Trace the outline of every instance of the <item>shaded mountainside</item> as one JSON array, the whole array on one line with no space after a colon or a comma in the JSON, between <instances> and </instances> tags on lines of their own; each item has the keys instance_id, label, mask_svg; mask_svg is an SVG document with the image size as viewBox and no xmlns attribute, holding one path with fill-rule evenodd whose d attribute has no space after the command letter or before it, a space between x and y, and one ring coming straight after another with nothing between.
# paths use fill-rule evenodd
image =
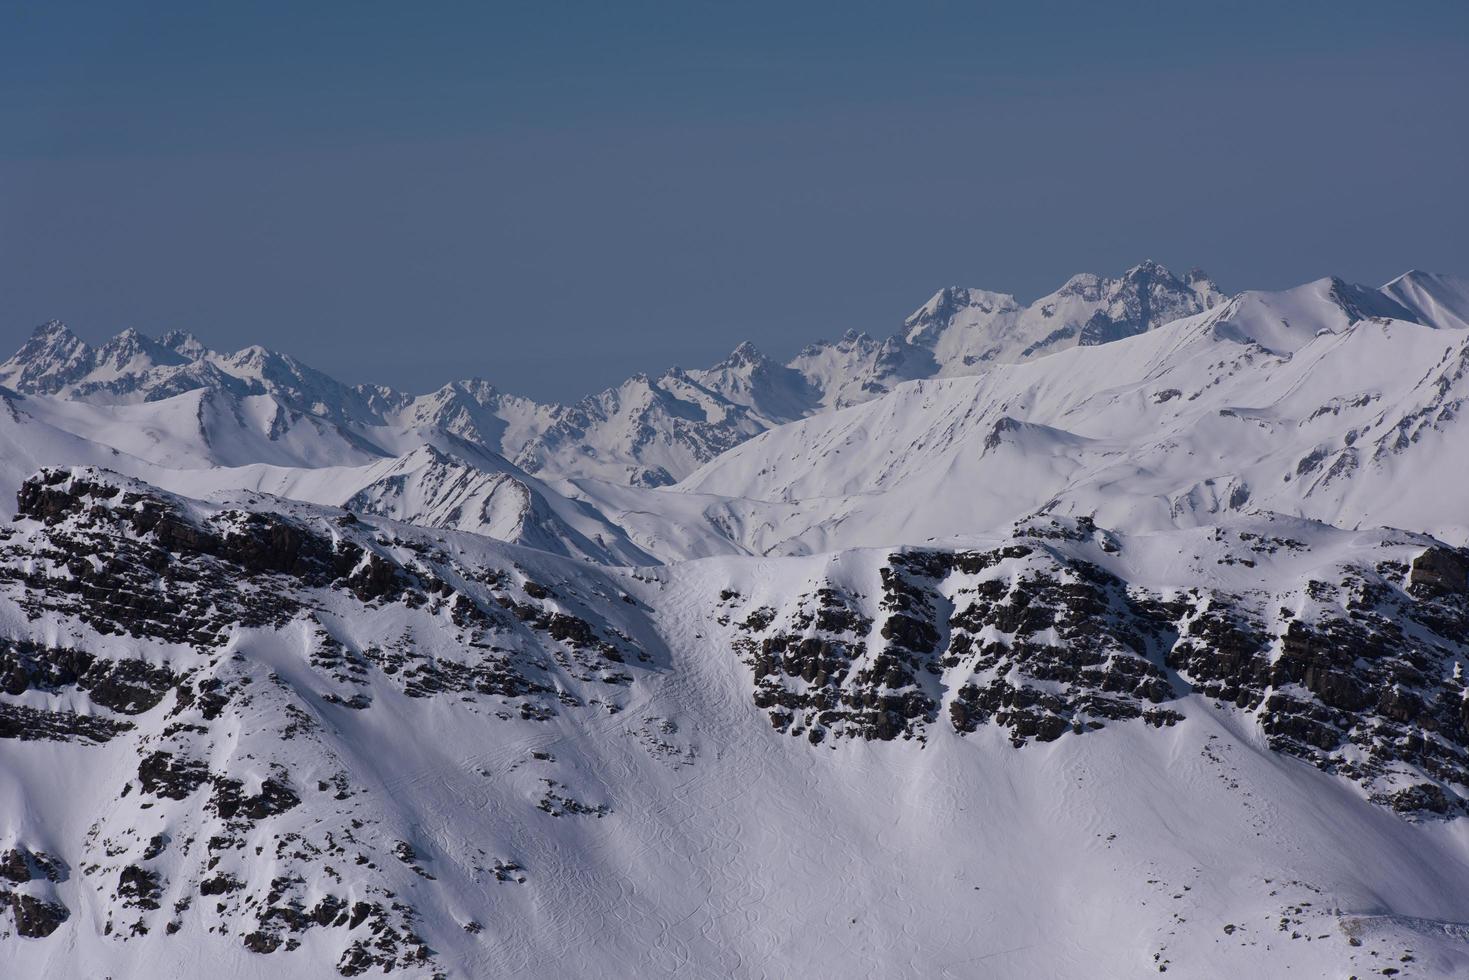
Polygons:
<instances>
[{"instance_id":1,"label":"shaded mountainside","mask_svg":"<svg viewBox=\"0 0 1469 980\"><path fill-rule=\"evenodd\" d=\"M934 972L955 953L934 939L983 907L997 841L973 827L1004 828L1005 852L1093 901L1106 894L1137 939L1098 954L1111 972L1213 967L1328 972L1405 962L1444 975L1469 963L1450 922L1469 899L1463 851L1442 829L1469 804L1463 637L1469 609L1469 554L1407 532L1346 532L1294 519L1132 538L1081 520L1035 518L983 543L778 560L722 558L641 571L608 569L443 531L252 495L205 505L96 469L46 470L25 483L0 545L0 750L4 758L6 953L24 972L182 975L205 954L239 974L564 975L589 969L751 974L837 962L856 972ZM868 804L836 815L832 779L858 794L891 793L893 773L932 766L948 797L887 846L924 873L887 880L890 858L848 852L894 819ZM813 927L812 914L860 922L873 944L782 943L774 929ZM1035 883L1008 890L1045 929L1070 928L1084 945L1120 923L1052 920ZM842 890L790 870L827 847L845 855ZM1003 970L1066 972L1067 953L1035 945ZM1186 860L1153 839L1177 819L1200 822ZM935 905L919 919L874 912L871 901L894 887L893 901ZM931 859L978 874L961 906ZM1328 842L1346 826L1369 859L1343 865ZM1206 781L1166 803L1153 795L1179 777ZM1090 785L1122 752L1128 771ZM600 908L620 917L612 933L597 926Z\"/></svg>"}]
</instances>

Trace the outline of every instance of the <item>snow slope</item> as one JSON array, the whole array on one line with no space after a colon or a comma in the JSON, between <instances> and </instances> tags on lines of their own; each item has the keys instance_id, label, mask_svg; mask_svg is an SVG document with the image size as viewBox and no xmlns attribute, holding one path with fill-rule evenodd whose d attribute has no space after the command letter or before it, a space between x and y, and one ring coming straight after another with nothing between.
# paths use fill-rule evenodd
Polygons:
<instances>
[{"instance_id":1,"label":"snow slope","mask_svg":"<svg viewBox=\"0 0 1469 980\"><path fill-rule=\"evenodd\" d=\"M457 457L427 445L401 456L383 459L363 466L281 467L260 464L198 471L151 470L149 476L161 487L202 497L227 495L234 490L251 490L289 499L344 507L355 513L383 516L427 527L468 531L547 552L606 564L633 565L656 563L656 559L632 544L625 533L590 507L561 497L556 491L500 458L464 443Z\"/></svg>"},{"instance_id":2,"label":"snow slope","mask_svg":"<svg viewBox=\"0 0 1469 980\"><path fill-rule=\"evenodd\" d=\"M1460 329L1469 328L1469 280L1459 276L1439 275L1414 270L1400 276L1383 287L1382 291L1394 300L1413 312L1422 322L1433 323L1442 327Z\"/></svg>"},{"instance_id":3,"label":"snow slope","mask_svg":"<svg viewBox=\"0 0 1469 980\"><path fill-rule=\"evenodd\" d=\"M1085 627L1071 575L1113 590L1090 566L1124 577L1131 595L1186 604L1185 623L1291 607L1291 618L1325 628L1344 611L1309 582L1350 582L1387 562L1404 568L1434 542L1267 520L1222 542L1205 529L1132 539L1065 522L963 543L952 571L928 570L939 551L756 560L716 558L648 572L605 569L451 533L243 497L224 507L180 500L89 470L37 480L8 546L47 542L54 563L90 528L131 540L134 515L156 508L206 535L143 533L171 556L182 612L163 620L135 601L123 635L103 641L104 607L77 605L59 583L28 592L6 583L0 610L11 636L36 636L27 690L5 697L6 721L36 735L1 740L5 838L29 880L7 885L66 914L46 938L5 937L0 952L18 975L195 976L201 960L237 976L367 974L517 975L884 976L1186 975L1366 974L1390 965L1404 976L1450 976L1469 968L1464 821L1405 818L1367 793L1421 784L1424 770L1397 747L1371 708L1342 715L1363 737L1338 756L1375 761L1349 779L1278 723L1281 703L1226 702L1202 680L1207 650L1191 653L1142 717L1127 717L1136 696L1082 674L1029 678L1045 657L1003 613L981 632L1020 658L1007 676L1023 690L1060 692L1067 727L1050 736L1019 705L977 725L953 709L971 685L1007 684L970 660L875 682L861 669L905 648L890 623L935 603L948 652L975 620L961 608L992 581L1039 606L1062 594L1053 631ZM899 717L908 735L866 735L858 713L817 741L771 722L760 652L789 629L857 644L841 688L932 691L950 711ZM276 572L283 526L350 559L333 582L298 564ZM104 664L147 662L151 674L90 667L73 683L41 673L59 647L97 649ZM171 639L195 624L194 598L239 605L241 620L194 644ZM1410 599L1396 571L1377 602L1469 610L1464 597ZM143 567L120 551L98 594L137 587ZM57 738L19 707L48 712L51 726L91 733ZM1302 686L1301 724L1327 707ZM224 593L209 584L214 568L242 570ZM109 734L64 713L72 711L127 728ZM245 515L262 505L287 523L259 525ZM792 698L808 682L774 667ZM1445 677L1446 697L1462 698L1463 681Z\"/></svg>"},{"instance_id":4,"label":"snow slope","mask_svg":"<svg viewBox=\"0 0 1469 980\"><path fill-rule=\"evenodd\" d=\"M1114 280L1082 275L1033 305L983 290L944 290L885 341L854 333L778 364L744 344L714 368L641 376L570 406L543 406L470 380L421 396L341 383L270 350L215 353L189 336L124 334L95 349L49 324L0 370L0 490L16 501L0 528L0 975L149 977L381 976L1006 977L1465 976L1469 970L1469 518L1463 505L1469 316L1463 279L1412 272L1377 290L1332 279L1224 299L1201 273L1179 278L1148 262Z\"/></svg>"},{"instance_id":5,"label":"snow slope","mask_svg":"<svg viewBox=\"0 0 1469 980\"><path fill-rule=\"evenodd\" d=\"M268 396L250 396L233 403L225 393L202 389L153 403L113 406L4 394L4 414L0 416L0 492L11 497L27 477L43 466L86 462L105 466L180 493L203 497L239 490L251 490L304 501L346 506L359 513L381 514L426 526L465 530L554 553L607 564L645 564L657 561L587 503L568 499L498 456L441 430L433 431L414 449L394 457L313 416L289 412Z\"/></svg>"},{"instance_id":6,"label":"snow slope","mask_svg":"<svg viewBox=\"0 0 1469 980\"><path fill-rule=\"evenodd\" d=\"M982 376L908 383L882 398L766 432L701 468L680 486L689 491L794 504L790 521L747 544L758 550L827 550L860 545L885 545L995 526L1038 510L1091 515L1110 526L1150 529L1215 520L1220 513L1271 510L1349 524L1391 523L1427 529L1466 541L1465 515L1453 496L1441 492L1461 476L1463 428L1452 423L1463 392L1469 332L1387 317L1411 315L1398 304L1333 279L1278 293L1245 293L1216 309L1104 347L1073 349L1026 363L994 366Z\"/></svg>"}]
</instances>

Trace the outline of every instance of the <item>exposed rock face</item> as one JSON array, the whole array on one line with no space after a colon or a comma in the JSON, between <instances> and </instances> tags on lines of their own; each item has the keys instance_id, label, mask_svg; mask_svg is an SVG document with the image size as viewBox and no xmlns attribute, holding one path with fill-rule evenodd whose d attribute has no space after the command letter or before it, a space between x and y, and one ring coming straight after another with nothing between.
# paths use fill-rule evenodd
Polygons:
<instances>
[{"instance_id":1,"label":"exposed rock face","mask_svg":"<svg viewBox=\"0 0 1469 980\"><path fill-rule=\"evenodd\" d=\"M877 601L826 581L782 611L768 605L747 608L733 592L721 604L735 645L755 674L754 699L777 729L809 738L925 739L941 713L960 734L998 724L1017 748L1136 719L1155 726L1171 726L1183 717L1171 704L1192 693L1243 710L1258 724L1272 748L1360 782L1377 802L1409 814L1469 813L1459 787L1469 786L1469 702L1461 668L1469 630L1469 592L1463 588L1465 564L1457 552L1435 547L1419 555L1410 574L1402 563L1336 567L1329 580L1310 578L1294 593L1261 598L1200 590L1161 592L1134 586L1075 552L1093 545L1100 556L1119 551L1115 538L1088 521L1041 520L1017 527L1014 543L986 551L908 551L890 554L880 571L882 591ZM1307 550L1299 540L1245 531L1234 538L1241 552L1219 560L1244 564L1253 556Z\"/></svg>"},{"instance_id":2,"label":"exposed rock face","mask_svg":"<svg viewBox=\"0 0 1469 980\"><path fill-rule=\"evenodd\" d=\"M65 921L69 918L69 912L64 905L57 902L50 902L28 895L16 892L9 895L10 903L17 934L27 938L43 938L50 935Z\"/></svg>"},{"instance_id":3,"label":"exposed rock face","mask_svg":"<svg viewBox=\"0 0 1469 980\"><path fill-rule=\"evenodd\" d=\"M1435 594L1456 595L1469 591L1469 561L1463 553L1435 546L1427 550L1413 560L1409 581L1415 592L1431 595Z\"/></svg>"},{"instance_id":4,"label":"exposed rock face","mask_svg":"<svg viewBox=\"0 0 1469 980\"><path fill-rule=\"evenodd\" d=\"M71 916L65 904L45 896L36 894L31 883L58 883L69 878L69 869L62 860L44 852L36 852L19 845L0 853L0 914L7 905L13 917L16 933L22 937L36 939L47 937Z\"/></svg>"},{"instance_id":5,"label":"exposed rock face","mask_svg":"<svg viewBox=\"0 0 1469 980\"><path fill-rule=\"evenodd\" d=\"M952 728L967 733L990 721L1009 729L1013 744L1054 740L1066 732L1101 727L1105 721L1144 717L1154 724L1170 724L1178 716L1157 706L1176 696L1163 671L1148 655L1162 626L1131 601L1121 580L1084 561L1060 563L1029 545L1019 543L986 552L914 551L892 554L882 569L881 627L872 634L871 621L850 607L859 603L830 586L817 590L814 609L803 603L786 630L756 614L738 625L748 635L738 643L751 657L757 680L756 704L770 708L773 725L821 741L827 734L874 739L923 738L945 700Z\"/></svg>"}]
</instances>

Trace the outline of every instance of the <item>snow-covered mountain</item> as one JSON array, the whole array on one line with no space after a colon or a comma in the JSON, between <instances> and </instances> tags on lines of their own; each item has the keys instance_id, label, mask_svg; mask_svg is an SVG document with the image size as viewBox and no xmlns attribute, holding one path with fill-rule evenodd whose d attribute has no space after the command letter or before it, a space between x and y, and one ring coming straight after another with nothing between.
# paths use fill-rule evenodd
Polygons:
<instances>
[{"instance_id":1,"label":"snow-covered mountain","mask_svg":"<svg viewBox=\"0 0 1469 980\"><path fill-rule=\"evenodd\" d=\"M1221 296L1202 273L1179 278L1149 262L1114 280L1082 275L1033 305L981 290L943 290L885 341L854 333L777 364L746 344L714 368L641 376L572 405L540 405L470 380L422 396L346 384L260 347L223 355L186 336L122 335L94 349L52 323L0 368L0 488L16 505L0 526L0 976L63 977L297 976L1347 976L1450 977L1469 971L1469 510L1460 498L1469 458L1469 280L1411 272L1377 290L1327 278L1289 290Z\"/></svg>"},{"instance_id":2,"label":"snow-covered mountain","mask_svg":"<svg viewBox=\"0 0 1469 980\"><path fill-rule=\"evenodd\" d=\"M458 532L436 531L248 494L206 506L92 469L45 471L24 486L0 565L5 806L6 961L16 975L186 976L208 961L237 975L581 975L819 973L962 975L982 956L986 975L1183 973L1342 974L1384 966L1447 977L1469 966L1462 916L1469 898L1459 792L1466 777L1462 623L1469 612L1469 556L1408 532L1348 532L1285 517L1133 539L1082 521L1040 519L958 546L767 560L713 559L653 571L599 567Z\"/></svg>"},{"instance_id":3,"label":"snow-covered mountain","mask_svg":"<svg viewBox=\"0 0 1469 980\"><path fill-rule=\"evenodd\" d=\"M1462 277L1436 275L1413 270L1395 279L1382 288L1382 292L1412 312L1421 322L1462 329L1469 328L1469 280Z\"/></svg>"},{"instance_id":4,"label":"snow-covered mountain","mask_svg":"<svg viewBox=\"0 0 1469 980\"><path fill-rule=\"evenodd\" d=\"M838 406L866 401L906 379L974 373L990 362L1027 359L1070 346L1103 343L1147 330L1218 302L1217 288L1199 271L1182 280L1148 261L1113 280L1090 275L1073 277L1062 289L1022 309L1012 297L969 289L944 289L905 321L901 332L883 343L853 332L837 342L811 344L786 366L772 362L746 341L724 361L706 370L670 370L656 377L641 375L570 405L543 404L501 392L483 380L456 381L428 395L410 396L379 385L347 386L289 356L254 346L228 355L210 350L190 334L177 331L155 341L129 329L98 348L84 343L59 322L45 323L0 369L0 384L26 394L50 395L95 404L152 403L191 391L213 391L232 401L268 396L278 413L308 414L386 456L410 450L430 433L447 433L511 459L525 470L551 477L591 477L639 486L669 485L726 450L766 429Z\"/></svg>"},{"instance_id":5,"label":"snow-covered mountain","mask_svg":"<svg viewBox=\"0 0 1469 980\"><path fill-rule=\"evenodd\" d=\"M769 431L704 466L679 488L733 499L796 503L783 523L746 528L741 543L757 551L818 551L914 540L991 527L1040 511L1088 515L1109 525L1148 530L1218 521L1222 515L1270 510L1351 526L1385 523L1431 529L1461 543L1469 541L1469 515L1446 489L1460 480L1469 431L1454 423L1465 395L1469 334L1452 315L1429 318L1378 293L1328 278L1280 293L1245 293L1200 314L1103 347L1074 349L1025 363L998 365L975 377L914 382L878 399Z\"/></svg>"},{"instance_id":6,"label":"snow-covered mountain","mask_svg":"<svg viewBox=\"0 0 1469 980\"><path fill-rule=\"evenodd\" d=\"M972 374L976 365L1024 360L1077 346L1093 346L1141 334L1170 321L1211 308L1225 298L1200 269L1181 279L1151 260L1114 279L1088 274L1075 276L1055 292L1025 307L1011 296L982 290L951 288L940 291L906 320L902 339L910 346L929 351L939 366L939 375Z\"/></svg>"}]
</instances>

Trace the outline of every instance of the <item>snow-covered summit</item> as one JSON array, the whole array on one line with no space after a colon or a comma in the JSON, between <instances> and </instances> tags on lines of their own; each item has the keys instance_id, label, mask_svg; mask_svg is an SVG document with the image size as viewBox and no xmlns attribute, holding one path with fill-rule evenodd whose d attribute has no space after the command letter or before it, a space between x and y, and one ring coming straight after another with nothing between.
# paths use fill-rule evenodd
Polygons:
<instances>
[{"instance_id":1,"label":"snow-covered summit","mask_svg":"<svg viewBox=\"0 0 1469 980\"><path fill-rule=\"evenodd\" d=\"M1169 321L1214 307L1224 297L1205 274L1197 270L1181 279L1156 262L1147 261L1112 279L1086 273L1072 277L1059 289L1025 306L1010 295L972 289L947 288L906 319L902 339L909 345L931 351L941 376L975 373L976 367L988 363L1024 360L1072 347L1102 344L1145 332Z\"/></svg>"},{"instance_id":2,"label":"snow-covered summit","mask_svg":"<svg viewBox=\"0 0 1469 980\"><path fill-rule=\"evenodd\" d=\"M304 433L303 422L356 452L394 458L424 443L447 446L456 439L477 445L545 478L587 478L641 486L667 486L760 432L887 395L910 380L983 375L1001 365L1032 361L1074 348L1108 345L1192 316L1211 314L1215 329L1280 354L1294 350L1323 330L1336 332L1364 318L1395 319L1459 330L1466 326L1469 292L1462 279L1411 272L1378 291L1329 278L1278 293L1247 292L1227 299L1199 269L1180 276L1149 260L1115 277L1076 274L1055 291L1028 304L1002 292L963 287L941 289L884 339L851 329L835 341L810 343L783 365L746 341L713 367L642 374L571 404L545 404L510 394L483 380L456 381L421 396L378 385L346 385L288 355L257 346L231 353L214 352L192 335L175 331L156 341L130 330L94 349L57 322L44 325L0 369L0 387L97 405L163 402L188 391L213 390L215 403L240 402L239 418L251 417L244 400L269 398L286 427Z\"/></svg>"},{"instance_id":3,"label":"snow-covered summit","mask_svg":"<svg viewBox=\"0 0 1469 980\"><path fill-rule=\"evenodd\" d=\"M211 389L239 398L267 395L291 411L316 416L395 456L412 442L384 430L440 430L474 442L547 476L587 476L635 484L669 483L757 432L826 410L865 401L916 378L973 374L993 363L1033 358L1071 346L1109 342L1214 305L1218 292L1202 273L1181 280L1156 263L1146 262L1116 278L1076 275L1055 293L1025 307L1009 295L970 288L943 289L884 340L850 329L837 341L810 344L782 365L746 341L713 367L643 375L571 404L544 404L502 392L482 380L458 381L420 397L377 385L347 385L289 355L255 345L236 352L213 351L192 334L174 330L155 340L131 329L94 348L58 322L45 323L0 369L0 387L97 404L158 402L190 390Z\"/></svg>"}]
</instances>

